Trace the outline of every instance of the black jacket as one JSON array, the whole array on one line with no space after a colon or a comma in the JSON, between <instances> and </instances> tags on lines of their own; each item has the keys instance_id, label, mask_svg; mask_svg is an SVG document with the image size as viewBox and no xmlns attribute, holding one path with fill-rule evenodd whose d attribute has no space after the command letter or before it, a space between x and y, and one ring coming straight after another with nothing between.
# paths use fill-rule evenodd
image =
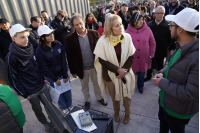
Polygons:
<instances>
[{"instance_id":1,"label":"black jacket","mask_svg":"<svg viewBox=\"0 0 200 133\"><path fill-rule=\"evenodd\" d=\"M5 58L7 54L9 51L9 49L8 49L10 45L10 44L12 41L12 40L9 33L7 33L3 30L1 28L0 37L0 58L5 61Z\"/></svg>"},{"instance_id":2,"label":"black jacket","mask_svg":"<svg viewBox=\"0 0 200 133\"><path fill-rule=\"evenodd\" d=\"M0 100L0 110L1 108L0 115L0 132L3 133L20 133L20 127L16 120L16 119L13 114L10 108L7 104L8 103L4 102L1 98Z\"/></svg>"},{"instance_id":3,"label":"black jacket","mask_svg":"<svg viewBox=\"0 0 200 133\"><path fill-rule=\"evenodd\" d=\"M169 22L165 20L165 19L164 17L162 21L158 26L155 22L155 19L154 19L146 25L148 25L149 26L153 33L156 43L156 49L155 56L153 57L158 58L163 58L167 56L168 45L169 45L171 40L171 36L170 31L168 26Z\"/></svg>"},{"instance_id":4,"label":"black jacket","mask_svg":"<svg viewBox=\"0 0 200 133\"><path fill-rule=\"evenodd\" d=\"M33 29L30 31L30 35L34 40L35 38L35 42L36 40L39 44L39 38L40 38L37 32L37 29L39 29L34 27L30 24L29 28Z\"/></svg>"},{"instance_id":5,"label":"black jacket","mask_svg":"<svg viewBox=\"0 0 200 133\"><path fill-rule=\"evenodd\" d=\"M19 57L13 53L11 52L9 52L6 57L6 61L5 61L8 72L8 74L9 80L12 86L18 94L26 98L30 95L35 93L39 91L44 85L44 78L39 69L39 67L37 63L35 55L33 55L33 57L31 59L27 60L24 59ZM12 43L14 43L13 41Z\"/></svg>"},{"instance_id":6,"label":"black jacket","mask_svg":"<svg viewBox=\"0 0 200 133\"><path fill-rule=\"evenodd\" d=\"M128 16L128 12L126 18L125 17L121 10L119 12L119 16L120 16L122 20L122 24L124 25L124 29L126 30L128 26L131 16L129 14Z\"/></svg>"},{"instance_id":7,"label":"black jacket","mask_svg":"<svg viewBox=\"0 0 200 133\"><path fill-rule=\"evenodd\" d=\"M11 42L12 42L12 40L9 33L7 33L3 30L1 28L0 37L0 57L4 62L5 60L5 58L9 51L9 47ZM38 44L35 39L33 39L30 35L28 38L30 43L33 45L35 51L36 47L37 49Z\"/></svg>"},{"instance_id":8,"label":"black jacket","mask_svg":"<svg viewBox=\"0 0 200 133\"><path fill-rule=\"evenodd\" d=\"M87 29L98 30L99 26L95 21L91 24L85 23L86 30ZM93 28L95 29L92 29Z\"/></svg>"},{"instance_id":9,"label":"black jacket","mask_svg":"<svg viewBox=\"0 0 200 133\"><path fill-rule=\"evenodd\" d=\"M64 25L64 21L60 21L56 16L55 18L52 22L52 26L55 31L54 30L55 40L58 40L63 46L65 44L66 36L70 33L70 29L68 32L68 27L65 27Z\"/></svg>"},{"instance_id":10,"label":"black jacket","mask_svg":"<svg viewBox=\"0 0 200 133\"><path fill-rule=\"evenodd\" d=\"M184 9L184 7L182 5L178 4L177 5L177 6L173 14L174 15L175 15L180 12L180 11ZM169 9L172 5L170 2L165 8L165 16L168 15L169 15Z\"/></svg>"},{"instance_id":11,"label":"black jacket","mask_svg":"<svg viewBox=\"0 0 200 133\"><path fill-rule=\"evenodd\" d=\"M63 76L62 78L66 79L68 78L66 57L65 54L65 50L61 43L57 41L56 40L57 44L52 47L52 51L48 46L49 50L44 50L44 49L41 44L36 51L36 56L38 64L42 71L45 77L50 78L55 82L57 81L59 77Z\"/></svg>"},{"instance_id":12,"label":"black jacket","mask_svg":"<svg viewBox=\"0 0 200 133\"><path fill-rule=\"evenodd\" d=\"M103 14L100 12L97 18L98 23L100 21L102 24L103 25L105 21L105 14Z\"/></svg>"}]
</instances>

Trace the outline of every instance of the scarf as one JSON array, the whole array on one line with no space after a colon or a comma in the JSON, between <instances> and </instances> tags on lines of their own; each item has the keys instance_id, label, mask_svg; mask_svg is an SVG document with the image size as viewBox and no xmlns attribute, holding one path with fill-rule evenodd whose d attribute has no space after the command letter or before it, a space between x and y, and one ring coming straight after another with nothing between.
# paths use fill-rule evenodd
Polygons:
<instances>
[{"instance_id":1,"label":"scarf","mask_svg":"<svg viewBox=\"0 0 200 133\"><path fill-rule=\"evenodd\" d=\"M87 19L87 24L92 24L94 21L94 19L90 21L88 20Z\"/></svg>"},{"instance_id":2,"label":"scarf","mask_svg":"<svg viewBox=\"0 0 200 133\"><path fill-rule=\"evenodd\" d=\"M117 56L112 56L115 55L116 55L115 50L108 37L105 38L105 35L104 35L99 39L97 43L94 51L95 57L95 61L94 65L97 72L97 77L99 86L104 97L105 102L107 102L108 98L108 89L105 84L104 80L102 77L102 66L99 61L99 58L103 59L104 61L108 61L118 67L122 68L127 59L135 53L135 48L132 42L132 39L129 34L125 33L123 34L124 38L121 40L123 41L123 45L121 45L121 60L120 65L117 59ZM131 97L134 93L135 87L135 77L131 67L128 72L125 76L126 84L123 83L121 79L116 78L116 76L114 72L108 71L108 74L115 86L115 100L117 101L121 101L122 104L123 102L123 97L127 97L127 98L131 99Z\"/></svg>"},{"instance_id":3,"label":"scarf","mask_svg":"<svg viewBox=\"0 0 200 133\"><path fill-rule=\"evenodd\" d=\"M34 51L33 47L31 43L28 43L27 47L25 49L21 48L14 42L12 42L9 47L9 51L13 53L21 58L28 60L33 57Z\"/></svg>"},{"instance_id":4,"label":"scarf","mask_svg":"<svg viewBox=\"0 0 200 133\"><path fill-rule=\"evenodd\" d=\"M110 40L111 44L115 47L118 43L124 44L123 43L121 39L121 35L117 36L110 35Z\"/></svg>"}]
</instances>

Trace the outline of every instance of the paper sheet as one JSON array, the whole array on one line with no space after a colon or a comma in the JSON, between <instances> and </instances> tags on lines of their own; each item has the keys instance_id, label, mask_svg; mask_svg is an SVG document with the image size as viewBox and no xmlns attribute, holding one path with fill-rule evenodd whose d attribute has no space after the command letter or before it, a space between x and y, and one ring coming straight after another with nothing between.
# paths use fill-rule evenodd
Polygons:
<instances>
[{"instance_id":1,"label":"paper sheet","mask_svg":"<svg viewBox=\"0 0 200 133\"><path fill-rule=\"evenodd\" d=\"M78 128L88 132L90 132L98 128L96 126L92 121L92 125L88 126L86 126L82 127L80 121L79 117L79 113L85 112L84 111L82 108L81 110L71 113L71 115L76 124Z\"/></svg>"},{"instance_id":2,"label":"paper sheet","mask_svg":"<svg viewBox=\"0 0 200 133\"><path fill-rule=\"evenodd\" d=\"M59 86L58 87L54 81L54 85L55 89L60 91L60 95L61 94L69 90L71 90L71 86L69 80L65 83L63 82L63 78L61 81L60 79L61 85Z\"/></svg>"}]
</instances>

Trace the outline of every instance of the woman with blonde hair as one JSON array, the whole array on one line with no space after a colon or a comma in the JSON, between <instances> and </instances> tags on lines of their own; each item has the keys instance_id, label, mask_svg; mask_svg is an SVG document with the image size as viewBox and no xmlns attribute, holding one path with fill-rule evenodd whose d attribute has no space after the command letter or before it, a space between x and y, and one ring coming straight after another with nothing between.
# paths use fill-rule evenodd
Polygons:
<instances>
[{"instance_id":1,"label":"woman with blonde hair","mask_svg":"<svg viewBox=\"0 0 200 133\"><path fill-rule=\"evenodd\" d=\"M98 41L95 48L94 53L96 55L94 64L97 71L98 81L101 90L105 100L106 102L108 98L108 94L112 97L113 106L115 114L115 121L118 122L120 121L119 113L120 109L120 100L123 105L124 105L125 109L125 113L124 124L127 124L129 121L130 112L131 97L134 93L135 87L135 77L131 67L134 57L135 49L130 35L126 33L124 33L124 27L123 27L121 18L117 15L111 14L106 18L104 27L104 31L103 35Z\"/></svg>"},{"instance_id":2,"label":"woman with blonde hair","mask_svg":"<svg viewBox=\"0 0 200 133\"><path fill-rule=\"evenodd\" d=\"M84 21L86 21L85 25L86 29L98 30L99 26L97 23L97 19L95 17L92 13L88 13L86 16L86 20Z\"/></svg>"}]
</instances>

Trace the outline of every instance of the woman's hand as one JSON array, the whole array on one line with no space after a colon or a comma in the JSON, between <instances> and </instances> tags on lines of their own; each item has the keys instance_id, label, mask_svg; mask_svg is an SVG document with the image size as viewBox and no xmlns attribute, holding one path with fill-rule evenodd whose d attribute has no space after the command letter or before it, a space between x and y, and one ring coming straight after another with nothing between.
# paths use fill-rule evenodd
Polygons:
<instances>
[{"instance_id":1,"label":"woman's hand","mask_svg":"<svg viewBox=\"0 0 200 133\"><path fill-rule=\"evenodd\" d=\"M55 82L57 86L60 86L61 84L60 80L59 79Z\"/></svg>"},{"instance_id":2,"label":"woman's hand","mask_svg":"<svg viewBox=\"0 0 200 133\"><path fill-rule=\"evenodd\" d=\"M121 68L116 71L120 74L115 78L117 78L122 79L127 73L128 69Z\"/></svg>"}]
</instances>

